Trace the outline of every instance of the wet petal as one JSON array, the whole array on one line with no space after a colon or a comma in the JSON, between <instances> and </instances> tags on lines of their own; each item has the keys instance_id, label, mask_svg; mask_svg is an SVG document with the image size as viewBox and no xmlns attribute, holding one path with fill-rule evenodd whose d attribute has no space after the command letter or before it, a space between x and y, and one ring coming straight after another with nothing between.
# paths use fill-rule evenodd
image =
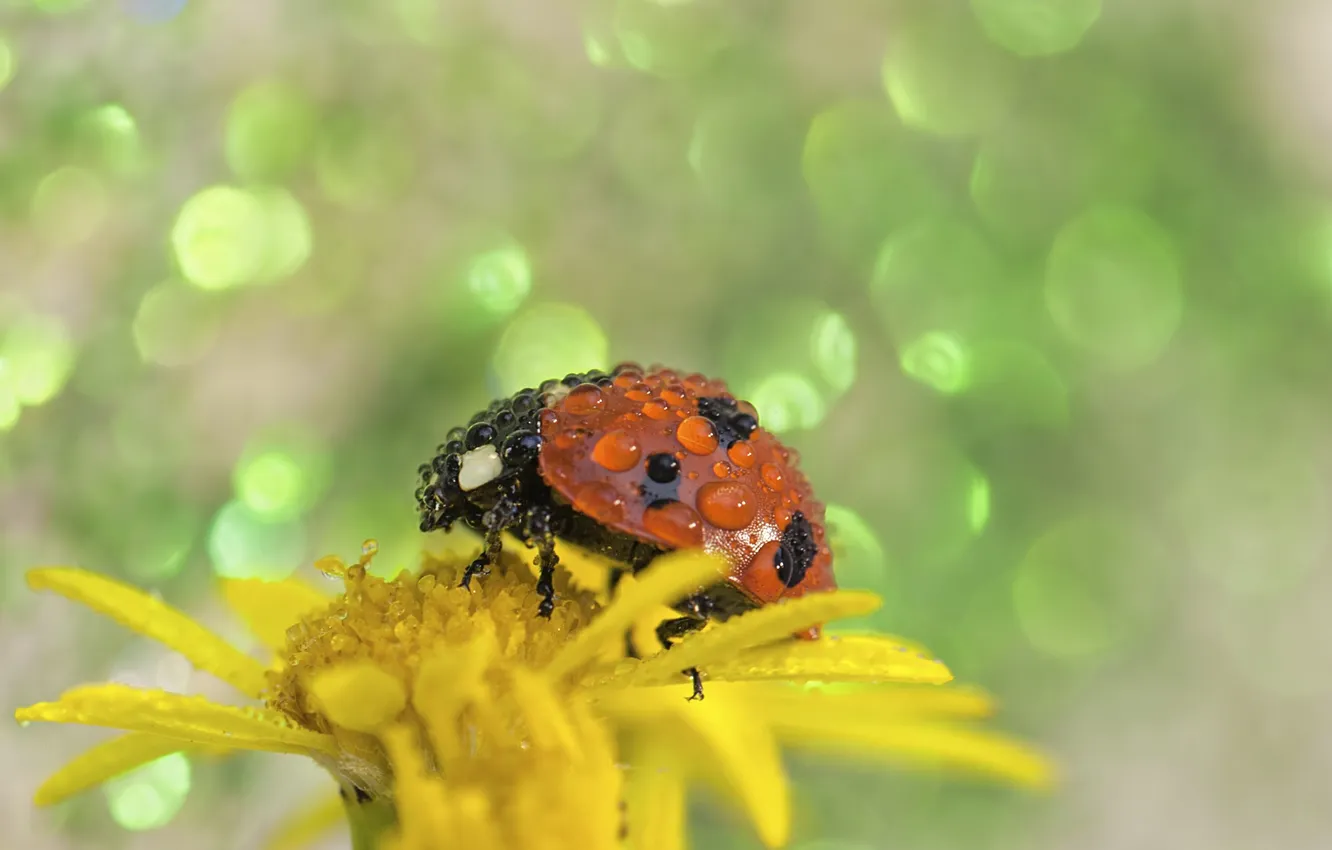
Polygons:
<instances>
[{"instance_id":1,"label":"wet petal","mask_svg":"<svg viewBox=\"0 0 1332 850\"><path fill-rule=\"evenodd\" d=\"M338 748L332 736L300 728L278 713L261 709L219 705L197 696L187 696L114 684L79 687L66 692L55 702L41 703L16 710L15 717L21 724L36 721L102 726L153 734L192 744L304 754L337 754Z\"/></svg>"},{"instance_id":2,"label":"wet petal","mask_svg":"<svg viewBox=\"0 0 1332 850\"><path fill-rule=\"evenodd\" d=\"M132 733L122 735L92 747L69 762L48 778L35 792L34 803L39 806L53 805L128 771L188 747L178 739L143 733Z\"/></svg>"},{"instance_id":3,"label":"wet petal","mask_svg":"<svg viewBox=\"0 0 1332 850\"><path fill-rule=\"evenodd\" d=\"M851 715L847 716L784 715L769 718L779 738L791 747L845 755L859 759L876 759L899 761L982 774L1038 788L1050 788L1055 778L1053 765L1041 754L1024 743L1000 734L964 726L913 722L889 722Z\"/></svg>"},{"instance_id":4,"label":"wet petal","mask_svg":"<svg viewBox=\"0 0 1332 850\"><path fill-rule=\"evenodd\" d=\"M709 680L736 681L765 679L808 680L831 682L895 682L939 684L951 681L953 675L942 662L894 639L868 636L825 637L818 640L786 642L750 649L731 658L709 663L706 670Z\"/></svg>"},{"instance_id":5,"label":"wet petal","mask_svg":"<svg viewBox=\"0 0 1332 850\"><path fill-rule=\"evenodd\" d=\"M35 590L51 590L107 616L136 632L159 642L180 653L196 667L232 685L245 695L257 698L264 692L266 685L264 665L246 655L187 615L142 591L109 578L76 568L49 567L31 570L27 574L28 585Z\"/></svg>"},{"instance_id":6,"label":"wet petal","mask_svg":"<svg viewBox=\"0 0 1332 850\"><path fill-rule=\"evenodd\" d=\"M832 619L865 615L877 609L882 602L876 594L857 591L836 591L810 595L777 603L750 611L683 639L667 652L660 653L635 665L620 667L625 685L650 685L678 679L680 670L692 667L706 668L713 660L724 664L746 649L778 641L788 647L797 643L790 635Z\"/></svg>"},{"instance_id":7,"label":"wet petal","mask_svg":"<svg viewBox=\"0 0 1332 850\"><path fill-rule=\"evenodd\" d=\"M975 688L926 686L883 686L848 692L829 692L786 684L765 682L733 685L765 716L779 719L793 715L818 716L825 725L893 723L913 720L966 719L989 717L994 711L994 703L987 693Z\"/></svg>"},{"instance_id":8,"label":"wet petal","mask_svg":"<svg viewBox=\"0 0 1332 850\"><path fill-rule=\"evenodd\" d=\"M714 582L726 569L725 561L698 551L682 551L663 556L638 575L637 581L624 587L612 603L559 652L548 666L548 674L555 679L570 675L594 659L608 643L621 641L625 632L643 615L661 605L672 603Z\"/></svg>"},{"instance_id":9,"label":"wet petal","mask_svg":"<svg viewBox=\"0 0 1332 850\"><path fill-rule=\"evenodd\" d=\"M627 761L633 766L626 776L625 794L628 835L627 846L637 850L686 850L686 787L685 778L668 753L663 751L664 745L656 740L651 740L630 750ZM650 735L639 736L650 739Z\"/></svg>"},{"instance_id":10,"label":"wet petal","mask_svg":"<svg viewBox=\"0 0 1332 850\"><path fill-rule=\"evenodd\" d=\"M287 643L287 630L304 617L329 605L332 599L303 581L292 579L280 581L267 581L259 579L228 579L221 582L222 595L229 608L245 623L251 634L275 652L284 650Z\"/></svg>"},{"instance_id":11,"label":"wet petal","mask_svg":"<svg viewBox=\"0 0 1332 850\"><path fill-rule=\"evenodd\" d=\"M264 850L306 850L321 838L346 822L346 814L343 802L337 793L331 792L300 808L284 821L264 845Z\"/></svg>"}]
</instances>

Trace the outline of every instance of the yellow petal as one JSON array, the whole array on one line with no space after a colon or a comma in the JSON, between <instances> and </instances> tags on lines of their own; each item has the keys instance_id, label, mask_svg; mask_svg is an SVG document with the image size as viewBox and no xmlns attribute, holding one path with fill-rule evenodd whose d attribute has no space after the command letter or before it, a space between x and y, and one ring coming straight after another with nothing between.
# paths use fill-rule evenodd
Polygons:
<instances>
[{"instance_id":1,"label":"yellow petal","mask_svg":"<svg viewBox=\"0 0 1332 850\"><path fill-rule=\"evenodd\" d=\"M76 568L49 567L31 570L27 574L28 585L35 590L48 589L110 617L133 631L155 640L180 653L198 669L211 673L248 696L257 698L264 692L266 685L264 665L246 655L183 613L142 591L109 578Z\"/></svg>"},{"instance_id":2,"label":"yellow petal","mask_svg":"<svg viewBox=\"0 0 1332 850\"><path fill-rule=\"evenodd\" d=\"M668 743L673 720L683 723L695 739L686 743L686 749L697 753L690 760L700 772L716 777L736 794L766 847L782 847L789 837L790 819L789 789L778 743L761 712L756 711L741 688L714 687L702 702L685 700L679 688L641 688L631 692L617 691L596 703L601 712L633 727L636 736L658 736L658 743Z\"/></svg>"},{"instance_id":3,"label":"yellow petal","mask_svg":"<svg viewBox=\"0 0 1332 850\"><path fill-rule=\"evenodd\" d=\"M634 747L627 758L632 768L626 772L625 787L626 818L628 830L627 846L636 850L685 850L686 816L685 780L683 775L655 737L643 735L648 745Z\"/></svg>"},{"instance_id":4,"label":"yellow petal","mask_svg":"<svg viewBox=\"0 0 1332 850\"><path fill-rule=\"evenodd\" d=\"M343 801L337 793L329 793L302 807L284 821L266 842L264 846L265 850L306 850L324 836L347 821Z\"/></svg>"},{"instance_id":5,"label":"yellow petal","mask_svg":"<svg viewBox=\"0 0 1332 850\"><path fill-rule=\"evenodd\" d=\"M254 636L275 652L284 650L287 643L287 630L304 617L327 606L331 599L303 581L292 579L277 581L267 581L259 579L226 579L221 582L222 595L229 608L243 621Z\"/></svg>"},{"instance_id":6,"label":"yellow petal","mask_svg":"<svg viewBox=\"0 0 1332 850\"><path fill-rule=\"evenodd\" d=\"M951 681L953 675L943 663L893 639L869 636L825 637L817 640L784 642L747 650L730 658L708 663L706 672L709 679L716 681L737 681L767 679L782 679L794 681L855 682L895 682L939 684Z\"/></svg>"},{"instance_id":7,"label":"yellow petal","mask_svg":"<svg viewBox=\"0 0 1332 850\"><path fill-rule=\"evenodd\" d=\"M483 678L498 649L493 631L485 631L463 644L440 647L422 661L413 686L412 706L422 720L434 749L437 762L444 763L463 754L458 722L461 713L468 704L484 697L486 687Z\"/></svg>"},{"instance_id":8,"label":"yellow petal","mask_svg":"<svg viewBox=\"0 0 1332 850\"><path fill-rule=\"evenodd\" d=\"M982 774L1037 788L1048 788L1055 782L1055 769L1047 758L1024 743L1000 734L963 726L926 723L918 721L896 722L846 716L774 715L768 717L779 738L790 747L840 754L858 759L902 760L913 763Z\"/></svg>"},{"instance_id":9,"label":"yellow petal","mask_svg":"<svg viewBox=\"0 0 1332 850\"><path fill-rule=\"evenodd\" d=\"M142 733L131 733L108 740L89 749L66 764L43 783L34 794L34 803L39 806L53 805L128 771L189 746L177 739Z\"/></svg>"},{"instance_id":10,"label":"yellow petal","mask_svg":"<svg viewBox=\"0 0 1332 850\"><path fill-rule=\"evenodd\" d=\"M381 737L393 767L394 793L399 821L398 842L402 850L423 850L433 847L436 837L449 835L459 842L459 846L468 846L466 838L450 830L450 814L455 802L447 791L443 781L427 773L419 743L410 729L397 725L387 730Z\"/></svg>"},{"instance_id":11,"label":"yellow petal","mask_svg":"<svg viewBox=\"0 0 1332 850\"><path fill-rule=\"evenodd\" d=\"M320 670L313 675L309 685L311 694L317 699L324 715L336 725L353 731L372 733L396 719L406 706L407 698L404 686L399 679L368 659L339 664Z\"/></svg>"},{"instance_id":12,"label":"yellow petal","mask_svg":"<svg viewBox=\"0 0 1332 850\"><path fill-rule=\"evenodd\" d=\"M303 754L338 754L338 748L332 736L297 727L281 714L267 710L219 705L203 698L135 688L117 684L102 684L71 689L55 702L41 703L17 710L14 717L21 723L37 721L101 726L154 734L192 744Z\"/></svg>"},{"instance_id":13,"label":"yellow petal","mask_svg":"<svg viewBox=\"0 0 1332 850\"><path fill-rule=\"evenodd\" d=\"M712 690L723 688L728 695L733 693L749 702L756 714L769 718L779 725L789 716L816 717L824 726L867 725L907 722L917 723L943 720L983 718L993 714L994 704L988 694L976 688L903 685L876 686L854 691L825 691L776 682L711 685Z\"/></svg>"},{"instance_id":14,"label":"yellow petal","mask_svg":"<svg viewBox=\"0 0 1332 850\"><path fill-rule=\"evenodd\" d=\"M748 648L783 640L783 646L789 647L797 642L791 637L794 633L829 620L872 613L882 602L876 594L858 591L837 591L810 595L780 602L747 612L709 629L684 638L671 649L631 666L621 665L619 675L624 676L626 685L651 685L678 679L680 670L692 667L706 667L714 661L723 664Z\"/></svg>"},{"instance_id":15,"label":"yellow petal","mask_svg":"<svg viewBox=\"0 0 1332 850\"><path fill-rule=\"evenodd\" d=\"M509 671L514 698L522 710L531 745L540 749L560 751L564 757L576 759L581 757L581 749L576 733L568 715L546 678L525 668L515 666Z\"/></svg>"},{"instance_id":16,"label":"yellow petal","mask_svg":"<svg viewBox=\"0 0 1332 850\"><path fill-rule=\"evenodd\" d=\"M727 568L724 561L699 551L680 551L663 556L637 576L637 581L624 587L612 603L556 655L547 668L552 679L570 675L594 659L607 643L621 641L625 632L640 617L660 605L673 603L716 581Z\"/></svg>"}]
</instances>

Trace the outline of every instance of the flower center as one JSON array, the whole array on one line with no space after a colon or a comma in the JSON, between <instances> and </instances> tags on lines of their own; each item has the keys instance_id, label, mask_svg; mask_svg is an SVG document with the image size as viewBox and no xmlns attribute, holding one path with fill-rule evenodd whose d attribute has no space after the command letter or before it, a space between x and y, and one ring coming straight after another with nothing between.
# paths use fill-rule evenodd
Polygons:
<instances>
[{"instance_id":1,"label":"flower center","mask_svg":"<svg viewBox=\"0 0 1332 850\"><path fill-rule=\"evenodd\" d=\"M375 548L367 543L365 557L349 567L336 558L322 559L320 569L344 579L344 592L323 611L307 617L289 630L282 667L271 673L269 705L302 726L336 736L343 755L328 768L362 791L376 797L392 794L392 771L381 733L392 725L413 731L428 769L451 780L467 780L474 771L523 761L531 750L578 748L569 720L569 692L540 673L559 648L591 620L595 605L590 595L561 586L560 601L549 620L538 616L539 597L529 570L518 558L505 555L492 574L473 581L469 590L458 586L466 561L427 556L420 570L387 580L366 573Z\"/></svg>"}]
</instances>

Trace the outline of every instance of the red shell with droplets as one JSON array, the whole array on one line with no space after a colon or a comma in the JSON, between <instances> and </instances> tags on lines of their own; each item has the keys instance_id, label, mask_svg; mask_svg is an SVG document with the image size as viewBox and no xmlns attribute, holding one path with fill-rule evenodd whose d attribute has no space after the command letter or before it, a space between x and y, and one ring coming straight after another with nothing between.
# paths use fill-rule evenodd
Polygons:
<instances>
[{"instance_id":1,"label":"red shell with droplets","mask_svg":"<svg viewBox=\"0 0 1332 850\"><path fill-rule=\"evenodd\" d=\"M728 580L757 605L835 588L831 551L826 540L824 508L797 467L798 455L761 427L724 448L710 420L699 414L699 398L734 399L722 381L655 367L648 371L627 363L617 368L611 386L583 385L550 402L541 415L540 473L545 481L578 510L606 526L668 549L700 547L724 557L733 567ZM809 522L818 549L801 583L789 588L778 578L772 558L795 510L800 510ZM665 452L679 461L677 501L650 509L644 487L648 457ZM737 409L758 418L753 407L740 400Z\"/></svg>"}]
</instances>

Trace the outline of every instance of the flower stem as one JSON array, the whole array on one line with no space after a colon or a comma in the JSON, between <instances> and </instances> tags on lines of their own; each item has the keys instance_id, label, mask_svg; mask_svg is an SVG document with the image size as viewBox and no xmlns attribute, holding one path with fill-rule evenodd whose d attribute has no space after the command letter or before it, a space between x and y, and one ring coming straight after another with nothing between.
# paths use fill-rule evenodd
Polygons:
<instances>
[{"instance_id":1,"label":"flower stem","mask_svg":"<svg viewBox=\"0 0 1332 850\"><path fill-rule=\"evenodd\" d=\"M388 829L396 825L396 814L394 806L390 801L381 799L361 802L347 801L345 807L351 834L352 850L378 850L381 838Z\"/></svg>"}]
</instances>

